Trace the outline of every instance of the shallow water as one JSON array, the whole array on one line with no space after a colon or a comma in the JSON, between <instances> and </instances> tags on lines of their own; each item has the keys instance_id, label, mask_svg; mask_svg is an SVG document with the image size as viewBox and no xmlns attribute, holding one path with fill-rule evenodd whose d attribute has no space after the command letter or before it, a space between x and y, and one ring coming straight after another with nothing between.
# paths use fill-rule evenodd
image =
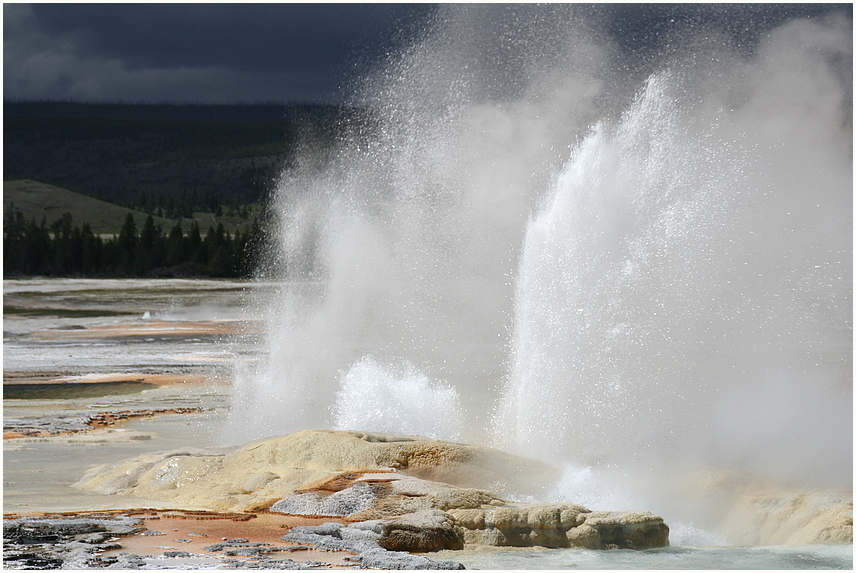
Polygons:
<instances>
[{"instance_id":1,"label":"shallow water","mask_svg":"<svg viewBox=\"0 0 856 573\"><path fill-rule=\"evenodd\" d=\"M672 547L642 551L622 550L596 551L580 549L547 549L500 551L445 551L431 556L440 559L453 559L462 563L469 569L518 570L527 569L611 570L616 569L671 570L728 569L787 569L802 570L825 569L853 569L853 546L817 546L734 547Z\"/></svg>"},{"instance_id":2,"label":"shallow water","mask_svg":"<svg viewBox=\"0 0 856 573\"><path fill-rule=\"evenodd\" d=\"M56 437L4 440L4 512L86 510L119 507L164 505L146 500L96 495L71 488L91 467L150 452L212 445L229 405L228 367L234 356L245 348L223 336L166 336L158 337L72 338L92 328L142 324L153 320L162 322L232 320L251 321L255 318L244 309L245 291L255 285L238 281L36 279L4 281L4 382L15 382L4 386L4 422L50 417L82 420L94 413L188 408L201 409L203 413L165 414L149 419L132 419L109 429ZM138 382L46 384L18 384L20 380L50 381L54 378L87 377L106 374L135 378L158 375L192 378L204 383L159 386Z\"/></svg>"},{"instance_id":3,"label":"shallow water","mask_svg":"<svg viewBox=\"0 0 856 573\"><path fill-rule=\"evenodd\" d=\"M105 496L77 490L72 487L90 468L147 453L183 448L206 447L212 445L214 433L219 429L228 405L228 386L193 386L188 388L164 387L135 394L63 400L61 405L45 400L16 400L14 404L4 403L4 418L85 412L200 407L208 411L188 414L168 414L146 419L133 419L109 429L49 438L27 438L4 441L4 512L71 511L132 507L170 507L164 503L121 496Z\"/></svg>"},{"instance_id":4,"label":"shallow water","mask_svg":"<svg viewBox=\"0 0 856 573\"><path fill-rule=\"evenodd\" d=\"M45 384L12 384L4 385L3 390L4 399L62 399L82 397L95 397L111 395L121 395L137 393L147 389L153 389L155 385L142 382L106 382L104 383L89 383L83 384L67 383Z\"/></svg>"},{"instance_id":5,"label":"shallow water","mask_svg":"<svg viewBox=\"0 0 856 573\"><path fill-rule=\"evenodd\" d=\"M142 336L125 336L117 338L79 338L80 331L159 321L171 323L182 321L251 321L257 318L248 312L247 293L252 290L255 296L262 296L268 285L237 281L48 279L24 280L4 280L3 362L5 372L61 372L73 375L109 372L184 373L212 371L211 363L228 364L236 347L223 345L224 337L189 332L185 335L159 335L150 331Z\"/></svg>"}]
</instances>

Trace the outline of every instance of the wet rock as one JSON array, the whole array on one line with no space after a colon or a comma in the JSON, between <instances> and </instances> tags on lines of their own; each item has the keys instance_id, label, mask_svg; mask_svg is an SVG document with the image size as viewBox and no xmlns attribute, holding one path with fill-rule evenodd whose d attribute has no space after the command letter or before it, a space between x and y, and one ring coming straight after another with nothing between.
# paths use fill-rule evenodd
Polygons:
<instances>
[{"instance_id":1,"label":"wet rock","mask_svg":"<svg viewBox=\"0 0 856 573\"><path fill-rule=\"evenodd\" d=\"M211 552L218 552L228 548L241 547L251 545L255 546L262 545L267 545L258 543L253 544L249 544L248 540L243 538L236 538L232 539L226 540L219 543L204 547L203 550Z\"/></svg>"},{"instance_id":2,"label":"wet rock","mask_svg":"<svg viewBox=\"0 0 856 573\"><path fill-rule=\"evenodd\" d=\"M312 562L298 563L289 559L276 560L270 559L264 559L257 562L250 562L241 560L227 559L223 561L223 568L234 569L248 569L271 570L304 570L328 565L327 563L319 562Z\"/></svg>"},{"instance_id":3,"label":"wet rock","mask_svg":"<svg viewBox=\"0 0 856 573\"><path fill-rule=\"evenodd\" d=\"M570 547L582 547L592 549L626 548L639 549L668 546L668 527L659 516L646 512L593 512L575 504L511 504L501 507L448 511L465 543L477 545L526 547L539 546L555 548Z\"/></svg>"},{"instance_id":4,"label":"wet rock","mask_svg":"<svg viewBox=\"0 0 856 573\"><path fill-rule=\"evenodd\" d=\"M288 514L304 515L346 516L366 510L374 506L378 500L377 492L378 488L368 483L357 483L347 489L324 496L318 493L296 493L276 502L271 507L269 511Z\"/></svg>"},{"instance_id":5,"label":"wet rock","mask_svg":"<svg viewBox=\"0 0 856 573\"><path fill-rule=\"evenodd\" d=\"M283 540L305 544L321 550L331 549L348 551L357 554L352 560L361 562L362 566L367 568L432 570L437 569L465 569L460 563L449 561L435 561L423 556L412 555L404 552L387 550L375 541L363 538L350 540L351 535L358 537L374 534L382 538L383 523L343 525L338 523L328 523L318 526L294 527L290 533L283 536Z\"/></svg>"},{"instance_id":6,"label":"wet rock","mask_svg":"<svg viewBox=\"0 0 856 573\"><path fill-rule=\"evenodd\" d=\"M347 517L353 521L386 520L397 516L410 515L420 512L458 508L479 508L486 505L496 504L501 505L506 503L490 491L458 487L448 484L420 479L395 472L377 473L350 473L333 475L328 480L317 483L312 490L300 490L273 504L269 511L300 515L324 515L332 517Z\"/></svg>"},{"instance_id":7,"label":"wet rock","mask_svg":"<svg viewBox=\"0 0 856 573\"><path fill-rule=\"evenodd\" d=\"M127 535L143 530L142 521L134 518L100 519L86 518L23 518L3 520L3 560L4 568L21 568L52 569L59 568L72 569L109 567L113 562L105 562L100 556L101 552L119 547L111 539L117 536Z\"/></svg>"},{"instance_id":8,"label":"wet rock","mask_svg":"<svg viewBox=\"0 0 856 573\"><path fill-rule=\"evenodd\" d=\"M384 521L380 523L381 534L377 541L378 545L390 551L427 552L445 549L463 549L463 537L458 529L454 525L454 521L449 514L440 510L429 510L411 513L397 518Z\"/></svg>"},{"instance_id":9,"label":"wet rock","mask_svg":"<svg viewBox=\"0 0 856 573\"><path fill-rule=\"evenodd\" d=\"M435 561L420 555L412 555L408 553L393 551L388 551L381 548L372 550L361 553L358 557L363 567L375 569L394 570L462 570L466 568L456 561Z\"/></svg>"},{"instance_id":10,"label":"wet rock","mask_svg":"<svg viewBox=\"0 0 856 573\"><path fill-rule=\"evenodd\" d=\"M115 557L102 558L102 562L105 566L103 567L107 569L130 570L145 568L146 564L145 559L138 555L124 552Z\"/></svg>"},{"instance_id":11,"label":"wet rock","mask_svg":"<svg viewBox=\"0 0 856 573\"><path fill-rule=\"evenodd\" d=\"M364 551L378 547L377 543L371 538L353 538L347 534L343 537L341 530L345 527L340 523L334 524L325 524L321 526L302 526L294 527L289 533L282 536L281 540L293 542L312 547L317 550L326 551L344 551L358 554Z\"/></svg>"},{"instance_id":12,"label":"wet rock","mask_svg":"<svg viewBox=\"0 0 856 573\"><path fill-rule=\"evenodd\" d=\"M567 537L570 545L592 549L645 549L668 546L669 528L660 517L648 512L626 511L622 512L593 512L584 515L585 519L583 523L567 532Z\"/></svg>"},{"instance_id":13,"label":"wet rock","mask_svg":"<svg viewBox=\"0 0 856 573\"><path fill-rule=\"evenodd\" d=\"M593 549L626 548L644 549L667 546L669 530L661 518L648 512L594 512L575 504L516 504L502 500L491 492L433 482L395 473L375 474L352 475L350 484L333 494L329 494L330 484L336 483L341 488L347 481L336 475L312 492L295 493L272 506L271 511L285 510L299 514L310 509L314 512L327 508L338 511L350 520L359 521L361 529L356 524L336 530L334 537L344 539L368 539L389 550L419 552L461 548L464 544L498 546L584 547ZM331 499L373 501L373 505L361 511L345 513L356 505L324 502ZM370 491L372 496L349 495L352 490Z\"/></svg>"},{"instance_id":14,"label":"wet rock","mask_svg":"<svg viewBox=\"0 0 856 573\"><path fill-rule=\"evenodd\" d=\"M73 414L57 414L34 417L12 418L3 418L4 432L12 432L19 433L25 436L37 436L84 432L92 429L89 425L89 415L82 413Z\"/></svg>"}]
</instances>

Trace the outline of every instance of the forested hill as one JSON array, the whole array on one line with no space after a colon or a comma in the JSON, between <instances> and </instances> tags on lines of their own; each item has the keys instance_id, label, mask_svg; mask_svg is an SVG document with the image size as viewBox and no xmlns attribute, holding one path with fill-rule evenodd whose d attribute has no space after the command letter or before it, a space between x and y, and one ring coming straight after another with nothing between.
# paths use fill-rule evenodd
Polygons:
<instances>
[{"instance_id":1,"label":"forested hill","mask_svg":"<svg viewBox=\"0 0 856 573\"><path fill-rule=\"evenodd\" d=\"M204 105L94 104L63 102L4 102L4 276L46 275L57 276L247 276L256 268L268 236L268 214L264 199L299 145L322 149L333 144L352 117L342 107L317 105Z\"/></svg>"},{"instance_id":2,"label":"forested hill","mask_svg":"<svg viewBox=\"0 0 856 573\"><path fill-rule=\"evenodd\" d=\"M319 105L232 105L98 104L63 102L4 102L4 179L35 179L118 204L155 211L159 208L170 218L185 216L192 210L216 211L217 206L233 207L257 202L270 187L299 141L311 140L312 145L326 145L336 137L343 111L340 107ZM171 204L174 212L166 212Z\"/></svg>"}]
</instances>

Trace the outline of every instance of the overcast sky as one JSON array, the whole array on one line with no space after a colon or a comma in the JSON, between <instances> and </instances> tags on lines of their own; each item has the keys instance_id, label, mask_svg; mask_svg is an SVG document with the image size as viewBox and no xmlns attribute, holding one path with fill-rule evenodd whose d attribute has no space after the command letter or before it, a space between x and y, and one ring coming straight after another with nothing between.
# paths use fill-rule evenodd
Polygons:
<instances>
[{"instance_id":1,"label":"overcast sky","mask_svg":"<svg viewBox=\"0 0 856 573\"><path fill-rule=\"evenodd\" d=\"M52 99L84 101L239 103L244 102L335 102L342 99L347 79L422 29L435 9L424 4L18 4L4 3L4 99ZM605 7L613 24L610 30L624 48L651 41L658 29L674 21L675 9L634 4ZM768 15L780 10L769 5L752 13L738 6L724 10L700 9L684 5L677 14L724 20L741 34L740 17L752 21L753 34L757 29L758 13ZM805 13L823 9L803 6Z\"/></svg>"},{"instance_id":2,"label":"overcast sky","mask_svg":"<svg viewBox=\"0 0 856 573\"><path fill-rule=\"evenodd\" d=\"M113 101L171 101L224 103L266 101L332 101L338 97L340 85L357 64L372 61L394 45L396 38L431 12L430 6L406 4L4 4L4 97L16 99L59 99Z\"/></svg>"}]
</instances>

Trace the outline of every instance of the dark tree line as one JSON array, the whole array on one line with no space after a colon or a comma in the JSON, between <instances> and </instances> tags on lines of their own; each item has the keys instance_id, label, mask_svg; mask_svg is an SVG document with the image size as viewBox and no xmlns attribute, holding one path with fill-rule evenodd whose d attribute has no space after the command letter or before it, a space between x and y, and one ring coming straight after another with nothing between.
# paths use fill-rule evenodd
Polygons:
<instances>
[{"instance_id":1,"label":"dark tree line","mask_svg":"<svg viewBox=\"0 0 856 573\"><path fill-rule=\"evenodd\" d=\"M132 213L127 215L118 235L106 239L94 234L87 222L81 227L73 225L72 216L67 213L48 226L44 218L40 224L33 219L26 221L19 210L8 213L4 225L4 276L22 275L112 277L212 277L231 278L250 277L262 254L263 233L257 219L250 227L237 231L233 237L225 231L222 223L210 228L203 238L197 221L193 221L185 233L180 220L166 235L149 214L139 231Z\"/></svg>"},{"instance_id":2,"label":"dark tree line","mask_svg":"<svg viewBox=\"0 0 856 573\"><path fill-rule=\"evenodd\" d=\"M214 213L215 217L222 217L226 212L244 219L248 218L249 211L247 204L240 204L235 196L222 201L213 190L209 189L204 192L194 188L182 190L177 196L166 195L163 191L149 193L141 191L136 202L129 202L123 203L124 206L142 211L154 215L171 219L184 218L192 218L195 211Z\"/></svg>"}]
</instances>

